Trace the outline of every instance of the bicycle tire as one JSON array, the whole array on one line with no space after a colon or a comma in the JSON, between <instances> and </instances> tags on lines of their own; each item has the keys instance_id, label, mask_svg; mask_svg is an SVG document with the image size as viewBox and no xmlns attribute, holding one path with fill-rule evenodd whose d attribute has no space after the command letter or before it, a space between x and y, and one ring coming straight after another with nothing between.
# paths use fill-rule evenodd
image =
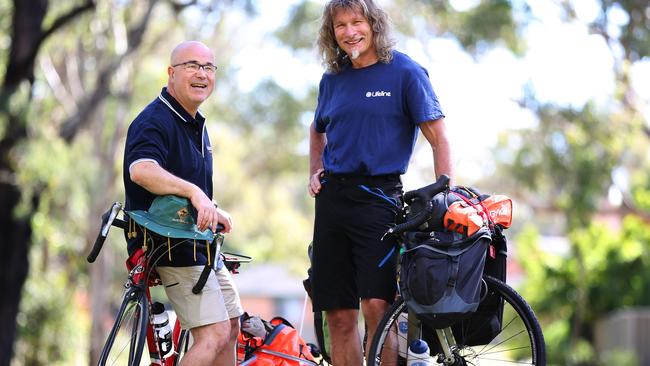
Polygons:
<instances>
[{"instance_id":1,"label":"bicycle tire","mask_svg":"<svg viewBox=\"0 0 650 366\"><path fill-rule=\"evenodd\" d=\"M488 295L497 295L503 300L504 310L501 332L493 339L484 345L465 346L461 329L468 329L471 318L453 326L458 349L457 353L462 359L452 365L476 365L484 362L493 365L512 365L514 361L525 364L542 366L546 364L545 345L541 328L533 311L521 296L507 284L495 278L488 276L483 276L487 286ZM385 344L387 339L393 339L393 343L397 343L396 321L401 313L407 311L406 305L400 297L387 312L379 325L370 349L367 365L372 366L406 365L406 359L399 355L397 350L384 352ZM437 364L439 344L435 334L426 334L426 327L421 327L417 331L432 342L430 349L432 354L430 364ZM382 360L382 352L387 357L391 356L392 360ZM409 318L409 327L417 325Z\"/></svg>"},{"instance_id":2,"label":"bicycle tire","mask_svg":"<svg viewBox=\"0 0 650 366\"><path fill-rule=\"evenodd\" d=\"M148 314L148 303L144 292L138 288L131 288L125 294L114 324L102 351L99 362L99 366L109 366L118 365L139 366L142 358L145 343L147 336Z\"/></svg>"},{"instance_id":3,"label":"bicycle tire","mask_svg":"<svg viewBox=\"0 0 650 366\"><path fill-rule=\"evenodd\" d=\"M186 329L182 329L179 336L178 343L175 350L175 357L173 365L174 366L180 365L180 361L187 351L188 351L190 342L190 332Z\"/></svg>"},{"instance_id":4,"label":"bicycle tire","mask_svg":"<svg viewBox=\"0 0 650 366\"><path fill-rule=\"evenodd\" d=\"M314 328L316 339L318 344L319 350L323 359L327 364L331 364L331 360L329 354L330 345L329 344L329 338L326 320L326 315L324 311L318 311L314 313Z\"/></svg>"}]
</instances>

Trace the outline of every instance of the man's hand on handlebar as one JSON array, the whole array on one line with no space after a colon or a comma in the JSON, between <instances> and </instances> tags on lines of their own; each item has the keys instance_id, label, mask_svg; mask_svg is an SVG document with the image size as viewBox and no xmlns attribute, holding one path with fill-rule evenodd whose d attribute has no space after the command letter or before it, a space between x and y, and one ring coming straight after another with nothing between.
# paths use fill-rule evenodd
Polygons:
<instances>
[{"instance_id":1,"label":"man's hand on handlebar","mask_svg":"<svg viewBox=\"0 0 650 366\"><path fill-rule=\"evenodd\" d=\"M222 224L224 228L223 232L227 233L231 231L233 227L232 216L227 212L218 208L216 204L201 190L197 187L190 199L191 203L197 211L197 226L200 231L203 231L209 229L216 233L218 224Z\"/></svg>"},{"instance_id":2,"label":"man's hand on handlebar","mask_svg":"<svg viewBox=\"0 0 650 366\"><path fill-rule=\"evenodd\" d=\"M223 232L226 233L230 233L233 228L233 222L232 218L230 214L224 210L217 208L218 217L217 222L218 224L222 224L224 227ZM216 224L213 229L214 232L216 229Z\"/></svg>"}]
</instances>

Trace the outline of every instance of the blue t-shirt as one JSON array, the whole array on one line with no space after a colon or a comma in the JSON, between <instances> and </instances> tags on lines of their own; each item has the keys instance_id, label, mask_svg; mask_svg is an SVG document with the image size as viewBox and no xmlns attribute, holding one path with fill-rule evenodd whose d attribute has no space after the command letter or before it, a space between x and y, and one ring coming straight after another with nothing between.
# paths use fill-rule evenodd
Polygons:
<instances>
[{"instance_id":1,"label":"blue t-shirt","mask_svg":"<svg viewBox=\"0 0 650 366\"><path fill-rule=\"evenodd\" d=\"M379 62L367 67L356 69L349 66L337 74L325 73L322 77L319 87L318 103L315 114L315 130L320 133L326 133L327 141L323 155L324 170L332 173L370 176L405 173L417 138L418 124L444 117L437 98L429 79L427 70L401 52L394 51L392 61L387 64Z\"/></svg>"},{"instance_id":2,"label":"blue t-shirt","mask_svg":"<svg viewBox=\"0 0 650 366\"><path fill-rule=\"evenodd\" d=\"M153 161L171 174L197 185L211 199L213 194L213 183L212 178L213 170L212 149L203 116L199 111L194 119L163 87L161 94L148 105L134 120L128 128L123 165L123 178L125 189L125 210L147 210L156 196L131 180L129 170L134 163L142 161ZM183 245L172 250L172 262L170 263L166 255L161 260L160 265L184 266L206 264L208 258L199 252L195 262L193 246ZM129 241L129 248L133 249L133 245L141 245L143 238L139 237Z\"/></svg>"}]
</instances>

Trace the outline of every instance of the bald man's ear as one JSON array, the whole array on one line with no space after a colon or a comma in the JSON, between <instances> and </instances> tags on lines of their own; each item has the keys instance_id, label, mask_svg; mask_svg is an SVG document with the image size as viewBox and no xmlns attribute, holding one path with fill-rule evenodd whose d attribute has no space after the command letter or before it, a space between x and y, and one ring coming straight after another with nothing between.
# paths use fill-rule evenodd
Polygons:
<instances>
[{"instance_id":1,"label":"bald man's ear","mask_svg":"<svg viewBox=\"0 0 650 366\"><path fill-rule=\"evenodd\" d=\"M168 76L171 77L172 77L172 76L174 72L174 68L172 66L168 66Z\"/></svg>"}]
</instances>

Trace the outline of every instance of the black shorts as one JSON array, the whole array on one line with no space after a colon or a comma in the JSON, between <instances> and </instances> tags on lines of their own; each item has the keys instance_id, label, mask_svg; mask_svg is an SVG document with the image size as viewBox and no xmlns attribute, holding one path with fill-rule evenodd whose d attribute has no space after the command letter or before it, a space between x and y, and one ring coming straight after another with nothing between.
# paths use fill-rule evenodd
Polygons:
<instances>
[{"instance_id":1,"label":"black shorts","mask_svg":"<svg viewBox=\"0 0 650 366\"><path fill-rule=\"evenodd\" d=\"M396 240L392 235L382 238L389 227L394 223L402 205L402 185L398 175L375 177L358 177L325 175L321 180L322 187L316 198L316 212L314 230L312 261L313 310L317 311L339 309L359 309L359 299L377 298L393 303L396 293L396 270L398 249Z\"/></svg>"}]
</instances>

